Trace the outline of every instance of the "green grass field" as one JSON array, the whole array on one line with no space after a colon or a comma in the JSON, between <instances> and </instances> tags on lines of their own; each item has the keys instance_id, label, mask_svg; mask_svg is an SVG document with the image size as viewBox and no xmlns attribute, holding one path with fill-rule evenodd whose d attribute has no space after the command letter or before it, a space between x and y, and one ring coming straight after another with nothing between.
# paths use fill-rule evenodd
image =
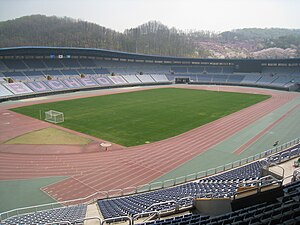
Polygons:
<instances>
[{"instance_id":1,"label":"green grass field","mask_svg":"<svg viewBox=\"0 0 300 225\"><path fill-rule=\"evenodd\" d=\"M170 88L162 88L148 90L94 97L64 101L35 105L12 109L13 111L27 115L36 118L40 118L40 110L44 112L51 109L64 112L65 116L65 121L61 126L110 141L125 146L133 146L143 144L148 141L151 142L162 140L177 135L235 112L271 97L269 96L238 93L220 92L198 90Z\"/></svg>"}]
</instances>

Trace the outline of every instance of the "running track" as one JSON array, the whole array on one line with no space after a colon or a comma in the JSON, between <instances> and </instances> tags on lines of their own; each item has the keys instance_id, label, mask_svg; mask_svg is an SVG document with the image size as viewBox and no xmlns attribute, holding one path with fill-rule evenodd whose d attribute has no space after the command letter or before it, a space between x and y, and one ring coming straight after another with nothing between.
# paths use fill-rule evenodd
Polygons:
<instances>
[{"instance_id":1,"label":"running track","mask_svg":"<svg viewBox=\"0 0 300 225\"><path fill-rule=\"evenodd\" d=\"M220 91L231 91L251 93L268 94L273 96L270 99L242 110L200 127L175 137L146 145L124 148L121 146L114 145L113 151L102 152L91 150L84 151L77 146L45 146L7 145L1 144L0 147L5 150L0 153L0 180L32 178L36 177L59 176L63 175L71 177L43 188L43 190L56 200L61 201L85 197L98 191L106 191L136 186L148 183L157 178L167 173L224 140L257 120L290 101L298 95L297 93L282 92L262 89L231 87L218 87ZM13 126L1 126L1 133L0 142L22 133L50 126L49 124L21 115L13 113L7 114L7 107L0 107L0 113L6 113L7 118L2 123L9 120ZM201 89L216 89L217 87L208 86L187 86L188 88ZM42 147L45 154L37 153ZM48 154L49 151L53 152L58 154ZM23 155L21 151L27 151ZM16 127L23 127L17 130ZM66 154L72 152L73 148L73 154Z\"/></svg>"}]
</instances>

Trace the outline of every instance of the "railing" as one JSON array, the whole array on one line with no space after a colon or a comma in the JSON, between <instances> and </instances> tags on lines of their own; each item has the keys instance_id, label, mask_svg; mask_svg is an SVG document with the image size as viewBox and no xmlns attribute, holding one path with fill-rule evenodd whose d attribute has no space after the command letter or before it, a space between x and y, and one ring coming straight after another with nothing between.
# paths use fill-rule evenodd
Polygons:
<instances>
[{"instance_id":1,"label":"railing","mask_svg":"<svg viewBox=\"0 0 300 225\"><path fill-rule=\"evenodd\" d=\"M93 220L98 220L99 221L99 225L103 223L103 220L99 217L86 217L86 218L79 220L81 221L75 221L75 225L76 223L77 222L83 222Z\"/></svg>"},{"instance_id":2,"label":"railing","mask_svg":"<svg viewBox=\"0 0 300 225\"><path fill-rule=\"evenodd\" d=\"M254 161L262 159L267 157L273 154L280 152L289 148L295 146L295 149L291 149L292 154L290 154L286 157L280 157L278 163L284 162L300 155L300 148L296 145L300 144L300 137L293 140L284 144L254 155L234 162L203 171L190 174L173 179L169 179L164 181L147 184L139 186L133 191L129 194L139 193L170 187L174 186L191 181L193 181L222 172L244 165ZM112 196L108 195L108 197L115 197L117 196Z\"/></svg>"},{"instance_id":3,"label":"railing","mask_svg":"<svg viewBox=\"0 0 300 225\"><path fill-rule=\"evenodd\" d=\"M154 217L153 216L155 215L158 220L160 219L160 212L158 211L153 211L149 212L146 212L138 213L133 216L132 217L131 224L133 225L135 220L136 220L143 217L148 216Z\"/></svg>"},{"instance_id":4,"label":"railing","mask_svg":"<svg viewBox=\"0 0 300 225\"><path fill-rule=\"evenodd\" d=\"M281 163L296 157L300 155L300 147L298 146L300 142L300 137L293 140L265 151L243 159L204 171L194 173L176 178L154 183L146 184L135 187L128 187L128 188L97 192L83 198L78 199L46 204L15 209L4 212L0 214L0 221L9 217L17 215L25 214L25 213L41 211L46 208L47 210L60 207L63 205L73 205L86 203L87 204L94 202L100 199L119 197L127 195L141 193L161 189L175 186L189 181L193 181L222 172L244 165L257 160L265 158L271 155L274 155L267 160L269 162ZM291 147L289 154L285 152L281 154L275 154L287 149Z\"/></svg>"},{"instance_id":5,"label":"railing","mask_svg":"<svg viewBox=\"0 0 300 225\"><path fill-rule=\"evenodd\" d=\"M127 220L129 225L131 225L132 220L133 221L132 217L128 216L119 216L117 217L104 219L101 223L101 225L104 225L104 223L108 223L121 221L125 221Z\"/></svg>"},{"instance_id":6,"label":"railing","mask_svg":"<svg viewBox=\"0 0 300 225\"><path fill-rule=\"evenodd\" d=\"M233 199L235 199L240 195L246 193L250 191L252 192L254 191L257 193L261 192L264 187L267 187L271 185L275 185L282 186L283 180L279 180L274 177L270 175L263 177L257 180L252 181L246 183L249 184L251 188L249 189L242 190L237 192L233 195Z\"/></svg>"},{"instance_id":7,"label":"railing","mask_svg":"<svg viewBox=\"0 0 300 225\"><path fill-rule=\"evenodd\" d=\"M154 207L168 204L176 205L177 203L178 202L174 200L171 200L167 201L155 203L146 208L145 211L146 211Z\"/></svg>"},{"instance_id":8,"label":"railing","mask_svg":"<svg viewBox=\"0 0 300 225\"><path fill-rule=\"evenodd\" d=\"M103 194L103 192L98 192L91 195L87 196L83 198L78 199L70 200L59 202L50 203L34 206L24 207L15 209L0 213L0 222L4 219L6 219L13 216L19 216L25 214L34 213L42 211L49 210L57 208L62 208L74 205L90 203L91 202L95 200L94 199L95 195ZM105 196L107 195L105 191ZM64 206L64 205L68 205L69 206Z\"/></svg>"},{"instance_id":9,"label":"railing","mask_svg":"<svg viewBox=\"0 0 300 225\"><path fill-rule=\"evenodd\" d=\"M71 225L73 224L69 221L58 221L60 222L55 222L47 223L44 225Z\"/></svg>"}]
</instances>

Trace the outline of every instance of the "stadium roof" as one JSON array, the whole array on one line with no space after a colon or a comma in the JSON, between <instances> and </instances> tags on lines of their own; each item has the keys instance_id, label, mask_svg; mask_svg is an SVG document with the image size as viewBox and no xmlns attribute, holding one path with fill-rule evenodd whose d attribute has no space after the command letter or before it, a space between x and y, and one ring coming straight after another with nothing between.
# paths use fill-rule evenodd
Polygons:
<instances>
[{"instance_id":1,"label":"stadium roof","mask_svg":"<svg viewBox=\"0 0 300 225\"><path fill-rule=\"evenodd\" d=\"M110 50L91 48L85 48L63 47L56 47L34 46L24 46L20 47L0 48L0 56L39 56L43 55L47 56L52 54L57 55L85 56L96 57L119 58L127 59L142 60L170 61L195 62L225 62L238 63L242 61L249 61L265 63L300 63L300 58L280 59L215 59L193 58L178 57L166 56L150 55Z\"/></svg>"}]
</instances>

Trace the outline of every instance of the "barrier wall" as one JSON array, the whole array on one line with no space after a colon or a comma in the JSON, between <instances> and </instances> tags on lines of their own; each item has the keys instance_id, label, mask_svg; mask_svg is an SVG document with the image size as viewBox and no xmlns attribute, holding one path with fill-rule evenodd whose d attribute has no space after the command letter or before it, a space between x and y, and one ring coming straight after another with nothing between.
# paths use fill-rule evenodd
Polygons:
<instances>
[{"instance_id":1,"label":"barrier wall","mask_svg":"<svg viewBox=\"0 0 300 225\"><path fill-rule=\"evenodd\" d=\"M68 78L70 79L66 79L62 80L64 84L68 85L67 86L67 87L72 88L80 88L84 86L75 78Z\"/></svg>"},{"instance_id":2,"label":"barrier wall","mask_svg":"<svg viewBox=\"0 0 300 225\"><path fill-rule=\"evenodd\" d=\"M34 82L25 82L25 84L35 92L37 93L42 92L47 92L52 90L43 82L41 81L36 81Z\"/></svg>"},{"instance_id":3,"label":"barrier wall","mask_svg":"<svg viewBox=\"0 0 300 225\"><path fill-rule=\"evenodd\" d=\"M4 83L3 85L13 93L17 95L26 94L35 93L32 90L23 83L19 82L15 82L17 83Z\"/></svg>"},{"instance_id":4,"label":"barrier wall","mask_svg":"<svg viewBox=\"0 0 300 225\"><path fill-rule=\"evenodd\" d=\"M113 82L106 77L94 77L94 80L101 86L109 86L113 85Z\"/></svg>"},{"instance_id":5,"label":"barrier wall","mask_svg":"<svg viewBox=\"0 0 300 225\"><path fill-rule=\"evenodd\" d=\"M14 94L10 92L10 91L0 84L0 97L12 96Z\"/></svg>"},{"instance_id":6,"label":"barrier wall","mask_svg":"<svg viewBox=\"0 0 300 225\"><path fill-rule=\"evenodd\" d=\"M98 86L97 82L91 78L87 77L85 78L80 78L79 81L86 87L91 87Z\"/></svg>"},{"instance_id":7,"label":"barrier wall","mask_svg":"<svg viewBox=\"0 0 300 225\"><path fill-rule=\"evenodd\" d=\"M44 82L48 85L46 86L48 86L53 90L59 90L68 89L68 88L62 81L58 80L48 80Z\"/></svg>"},{"instance_id":8,"label":"barrier wall","mask_svg":"<svg viewBox=\"0 0 300 225\"><path fill-rule=\"evenodd\" d=\"M127 83L123 77L121 76L109 76L109 78L114 84L118 85L122 85L127 84Z\"/></svg>"}]
</instances>

